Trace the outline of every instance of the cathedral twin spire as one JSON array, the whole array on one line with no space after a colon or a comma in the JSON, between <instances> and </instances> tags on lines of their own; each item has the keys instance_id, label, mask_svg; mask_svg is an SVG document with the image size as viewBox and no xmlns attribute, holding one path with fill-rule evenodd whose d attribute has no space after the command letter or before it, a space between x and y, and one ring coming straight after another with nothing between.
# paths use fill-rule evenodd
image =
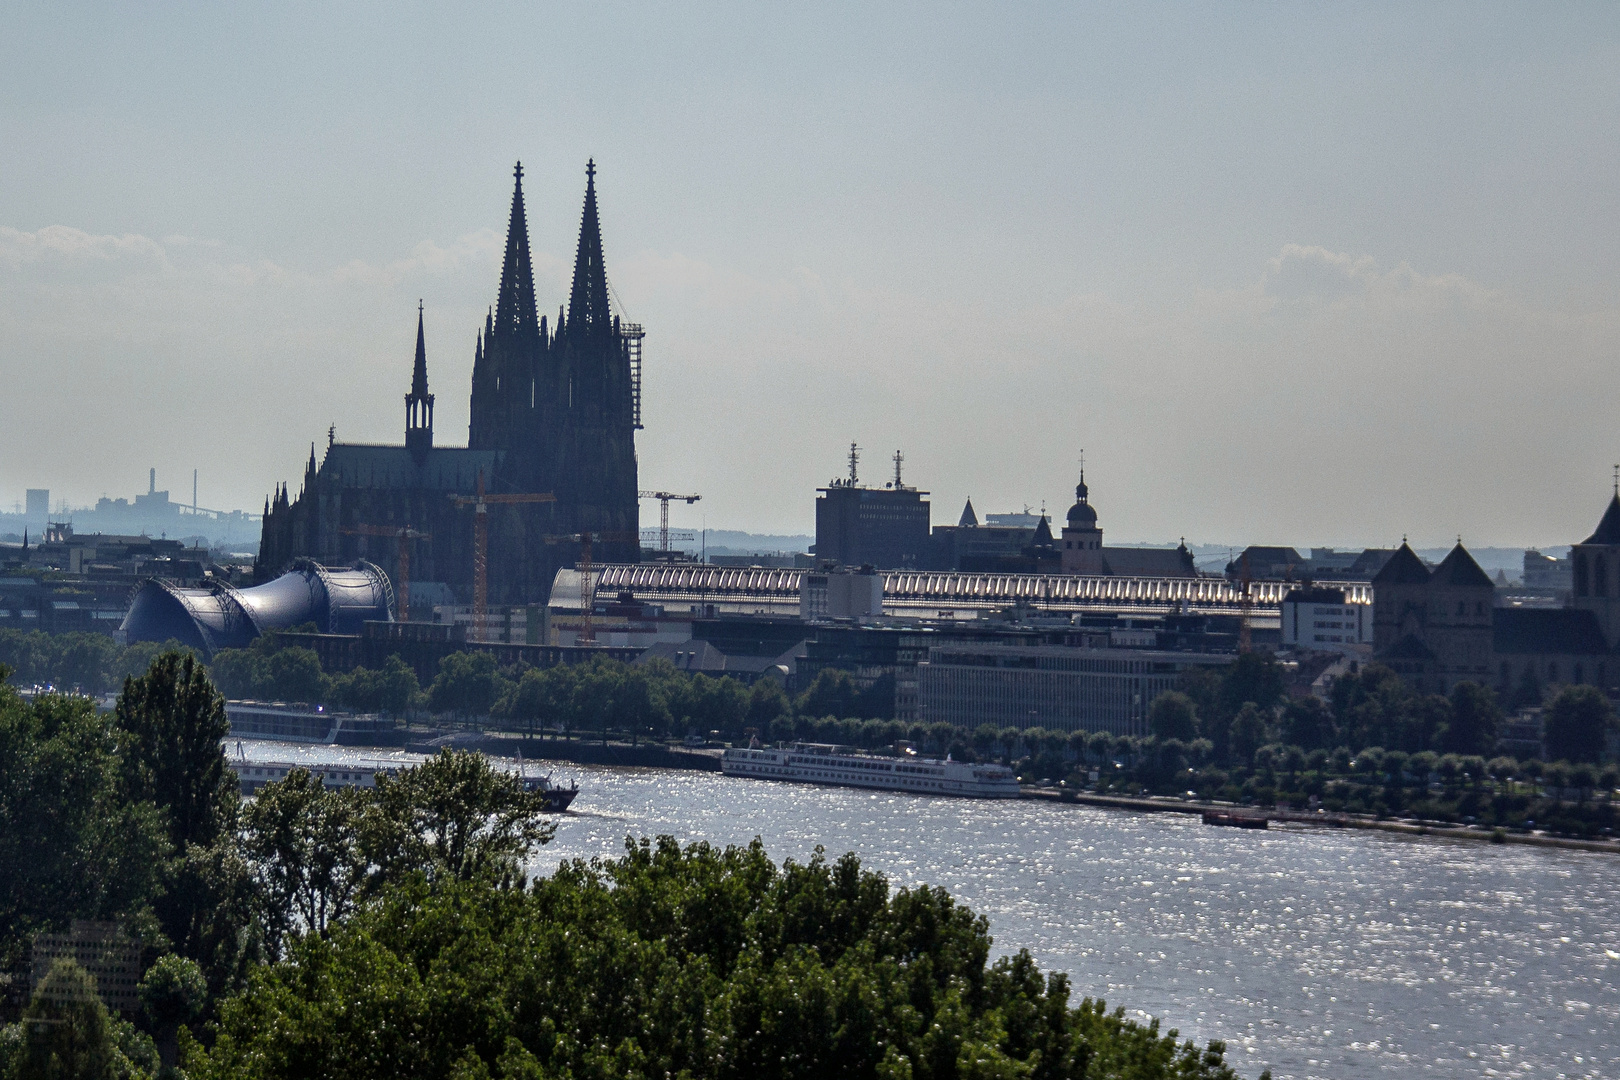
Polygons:
<instances>
[{"instance_id":1,"label":"cathedral twin spire","mask_svg":"<svg viewBox=\"0 0 1620 1080\"><path fill-rule=\"evenodd\" d=\"M593 159L587 163L587 184L570 297L565 319L559 311L559 332L566 326L571 340L590 340L609 333L613 324L602 250L601 234L594 183L595 168ZM541 325L537 315L534 280L522 187L522 167L520 161L514 168L515 181L504 260L491 333L495 338L539 335Z\"/></svg>"}]
</instances>

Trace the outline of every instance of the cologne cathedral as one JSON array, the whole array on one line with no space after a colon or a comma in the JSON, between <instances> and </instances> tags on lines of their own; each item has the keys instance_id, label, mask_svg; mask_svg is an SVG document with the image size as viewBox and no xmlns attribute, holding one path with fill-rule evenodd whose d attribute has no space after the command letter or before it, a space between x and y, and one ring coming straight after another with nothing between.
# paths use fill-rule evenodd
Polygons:
<instances>
[{"instance_id":1,"label":"cologne cathedral","mask_svg":"<svg viewBox=\"0 0 1620 1080\"><path fill-rule=\"evenodd\" d=\"M578 534L593 534L593 562L635 562L639 557L639 504L634 432L639 425L639 327L622 326L610 310L594 182L595 166L590 162L570 298L552 326L538 314L519 163L498 296L475 343L467 448L435 446L421 312L402 445L351 444L330 440L320 461L313 447L297 497L281 484L266 505L256 578L268 581L299 556L327 566L370 560L399 582L399 552L408 557L412 607L437 602L471 603L474 577L474 509L469 505L481 482L488 495L549 495L554 501L488 502L487 594L490 605L544 603L558 567L573 565L579 555Z\"/></svg>"}]
</instances>

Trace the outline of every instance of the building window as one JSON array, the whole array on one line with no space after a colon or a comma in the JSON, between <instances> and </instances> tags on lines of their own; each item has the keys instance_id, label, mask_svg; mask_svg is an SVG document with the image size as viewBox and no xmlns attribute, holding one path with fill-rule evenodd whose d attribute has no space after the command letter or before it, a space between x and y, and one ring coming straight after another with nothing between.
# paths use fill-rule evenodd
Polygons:
<instances>
[{"instance_id":1,"label":"building window","mask_svg":"<svg viewBox=\"0 0 1620 1080\"><path fill-rule=\"evenodd\" d=\"M1575 592L1577 596L1586 597L1589 593L1588 570L1585 554L1581 552L1576 552L1574 561Z\"/></svg>"},{"instance_id":2,"label":"building window","mask_svg":"<svg viewBox=\"0 0 1620 1080\"><path fill-rule=\"evenodd\" d=\"M1594 557L1592 572L1592 590L1595 596L1608 596L1608 585L1607 564L1605 559L1601 554Z\"/></svg>"}]
</instances>

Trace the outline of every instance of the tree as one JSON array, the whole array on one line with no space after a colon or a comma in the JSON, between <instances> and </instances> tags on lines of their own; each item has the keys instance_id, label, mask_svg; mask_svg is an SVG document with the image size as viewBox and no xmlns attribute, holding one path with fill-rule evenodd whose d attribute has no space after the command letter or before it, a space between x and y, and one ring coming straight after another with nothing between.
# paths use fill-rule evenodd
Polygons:
<instances>
[{"instance_id":1,"label":"tree","mask_svg":"<svg viewBox=\"0 0 1620 1080\"><path fill-rule=\"evenodd\" d=\"M1465 681L1455 684L1450 695L1450 721L1438 734L1438 749L1447 753L1486 755L1495 748L1498 730L1503 718L1494 693L1491 689L1474 682Z\"/></svg>"},{"instance_id":2,"label":"tree","mask_svg":"<svg viewBox=\"0 0 1620 1080\"><path fill-rule=\"evenodd\" d=\"M243 813L244 851L253 866L270 953L280 956L285 937L300 930L324 936L330 924L352 912L367 870L360 855L358 830L365 803L362 789L346 788L330 791L306 769L299 768L261 790Z\"/></svg>"},{"instance_id":3,"label":"tree","mask_svg":"<svg viewBox=\"0 0 1620 1080\"><path fill-rule=\"evenodd\" d=\"M1321 748L1328 749L1335 745L1335 733L1332 713L1322 700L1314 696L1288 701L1283 708L1281 725L1283 741L1308 750Z\"/></svg>"},{"instance_id":4,"label":"tree","mask_svg":"<svg viewBox=\"0 0 1620 1080\"><path fill-rule=\"evenodd\" d=\"M158 959L142 978L137 988L137 994L157 1036L162 1066L166 1069L174 1069L178 1050L177 1035L180 1028L191 1024L201 1016L207 1002L207 985L204 976L194 961L169 953Z\"/></svg>"},{"instance_id":5,"label":"tree","mask_svg":"<svg viewBox=\"0 0 1620 1080\"><path fill-rule=\"evenodd\" d=\"M0 966L9 968L24 959L32 933L46 929L65 929L71 918L126 919L150 924L152 898L160 891L163 865L171 850L164 815L149 801L130 800L123 789L117 732L110 716L98 713L87 699L45 694L28 705L10 687L0 686Z\"/></svg>"},{"instance_id":6,"label":"tree","mask_svg":"<svg viewBox=\"0 0 1620 1080\"><path fill-rule=\"evenodd\" d=\"M1219 707L1227 716L1235 716L1246 703L1254 703L1261 712L1269 714L1284 698L1285 681L1281 665L1268 653L1249 651L1241 654L1222 674L1219 692Z\"/></svg>"},{"instance_id":7,"label":"tree","mask_svg":"<svg viewBox=\"0 0 1620 1080\"><path fill-rule=\"evenodd\" d=\"M484 756L468 752L442 750L436 756L394 778L381 774L360 824L360 848L377 881L394 882L418 870L432 879L468 880L478 876L502 877L516 874L530 849L550 841L556 825L548 820L543 793L524 791L516 774L496 771Z\"/></svg>"},{"instance_id":8,"label":"tree","mask_svg":"<svg viewBox=\"0 0 1620 1080\"><path fill-rule=\"evenodd\" d=\"M488 716L499 696L500 689L495 658L491 653L461 651L445 656L440 662L439 670L428 691L430 707L436 712L449 713L463 717Z\"/></svg>"},{"instance_id":9,"label":"tree","mask_svg":"<svg viewBox=\"0 0 1620 1080\"><path fill-rule=\"evenodd\" d=\"M1244 702L1233 719L1230 730L1230 759L1245 766L1254 760L1255 751L1267 741L1267 725L1259 707L1254 701Z\"/></svg>"},{"instance_id":10,"label":"tree","mask_svg":"<svg viewBox=\"0 0 1620 1080\"><path fill-rule=\"evenodd\" d=\"M321 703L327 700L330 687L329 680L322 670L318 656L313 650L301 647L281 648L268 658L267 667L271 696L279 700L304 703Z\"/></svg>"},{"instance_id":11,"label":"tree","mask_svg":"<svg viewBox=\"0 0 1620 1080\"><path fill-rule=\"evenodd\" d=\"M1148 713L1148 725L1151 733L1161 739L1175 739L1190 742L1197 738L1199 733L1196 707L1191 696L1172 690L1163 692L1152 701Z\"/></svg>"},{"instance_id":12,"label":"tree","mask_svg":"<svg viewBox=\"0 0 1620 1080\"><path fill-rule=\"evenodd\" d=\"M1595 687L1587 685L1564 686L1546 708L1543 737L1548 759L1576 762L1596 762L1603 751L1608 731L1615 724L1615 711L1605 695Z\"/></svg>"},{"instance_id":13,"label":"tree","mask_svg":"<svg viewBox=\"0 0 1620 1080\"><path fill-rule=\"evenodd\" d=\"M34 994L24 1014L25 1050L13 1073L20 1080L112 1080L119 1058L106 1008L97 995L94 978L71 958L56 959Z\"/></svg>"},{"instance_id":14,"label":"tree","mask_svg":"<svg viewBox=\"0 0 1620 1080\"><path fill-rule=\"evenodd\" d=\"M843 717L857 715L856 706L861 695L860 690L849 672L834 668L823 668L803 693L797 698L797 711L803 715L818 716L829 715Z\"/></svg>"},{"instance_id":15,"label":"tree","mask_svg":"<svg viewBox=\"0 0 1620 1080\"><path fill-rule=\"evenodd\" d=\"M791 711L792 705L780 681L771 677L758 679L749 690L746 711L746 720L749 725L764 728L778 717Z\"/></svg>"},{"instance_id":16,"label":"tree","mask_svg":"<svg viewBox=\"0 0 1620 1080\"><path fill-rule=\"evenodd\" d=\"M207 845L220 835L236 810L239 790L235 776L227 767L221 744L229 730L223 698L211 683L202 664L194 656L170 653L156 659L146 675L127 679L115 709L116 724L126 734L125 783L132 800L150 800L168 814L171 841L177 851L189 844Z\"/></svg>"},{"instance_id":17,"label":"tree","mask_svg":"<svg viewBox=\"0 0 1620 1080\"><path fill-rule=\"evenodd\" d=\"M877 1077L1128 1077L1132 1080L1234 1080L1218 1042L1200 1048L1088 999L1075 1005L1063 975L1043 973L1027 953L992 960L988 924L937 887L896 888L849 856L775 866L759 844L722 850L665 839L628 844L622 859L569 863L527 889L504 888L486 879L430 885L418 879L390 888L325 940L305 937L283 963L262 969L249 992L224 1004L213 1046L188 1062L196 1080L223 1080L247 1074L265 1080L343 1073L346 1078L502 1076Z\"/></svg>"}]
</instances>

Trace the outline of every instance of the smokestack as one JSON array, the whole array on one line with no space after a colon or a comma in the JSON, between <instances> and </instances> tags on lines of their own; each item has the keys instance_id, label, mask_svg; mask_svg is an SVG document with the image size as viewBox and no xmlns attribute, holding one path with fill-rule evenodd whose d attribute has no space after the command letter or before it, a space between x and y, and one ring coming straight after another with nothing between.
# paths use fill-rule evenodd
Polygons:
<instances>
[{"instance_id":1,"label":"smokestack","mask_svg":"<svg viewBox=\"0 0 1620 1080\"><path fill-rule=\"evenodd\" d=\"M149 468L149 495L155 494L155 467Z\"/></svg>"}]
</instances>

